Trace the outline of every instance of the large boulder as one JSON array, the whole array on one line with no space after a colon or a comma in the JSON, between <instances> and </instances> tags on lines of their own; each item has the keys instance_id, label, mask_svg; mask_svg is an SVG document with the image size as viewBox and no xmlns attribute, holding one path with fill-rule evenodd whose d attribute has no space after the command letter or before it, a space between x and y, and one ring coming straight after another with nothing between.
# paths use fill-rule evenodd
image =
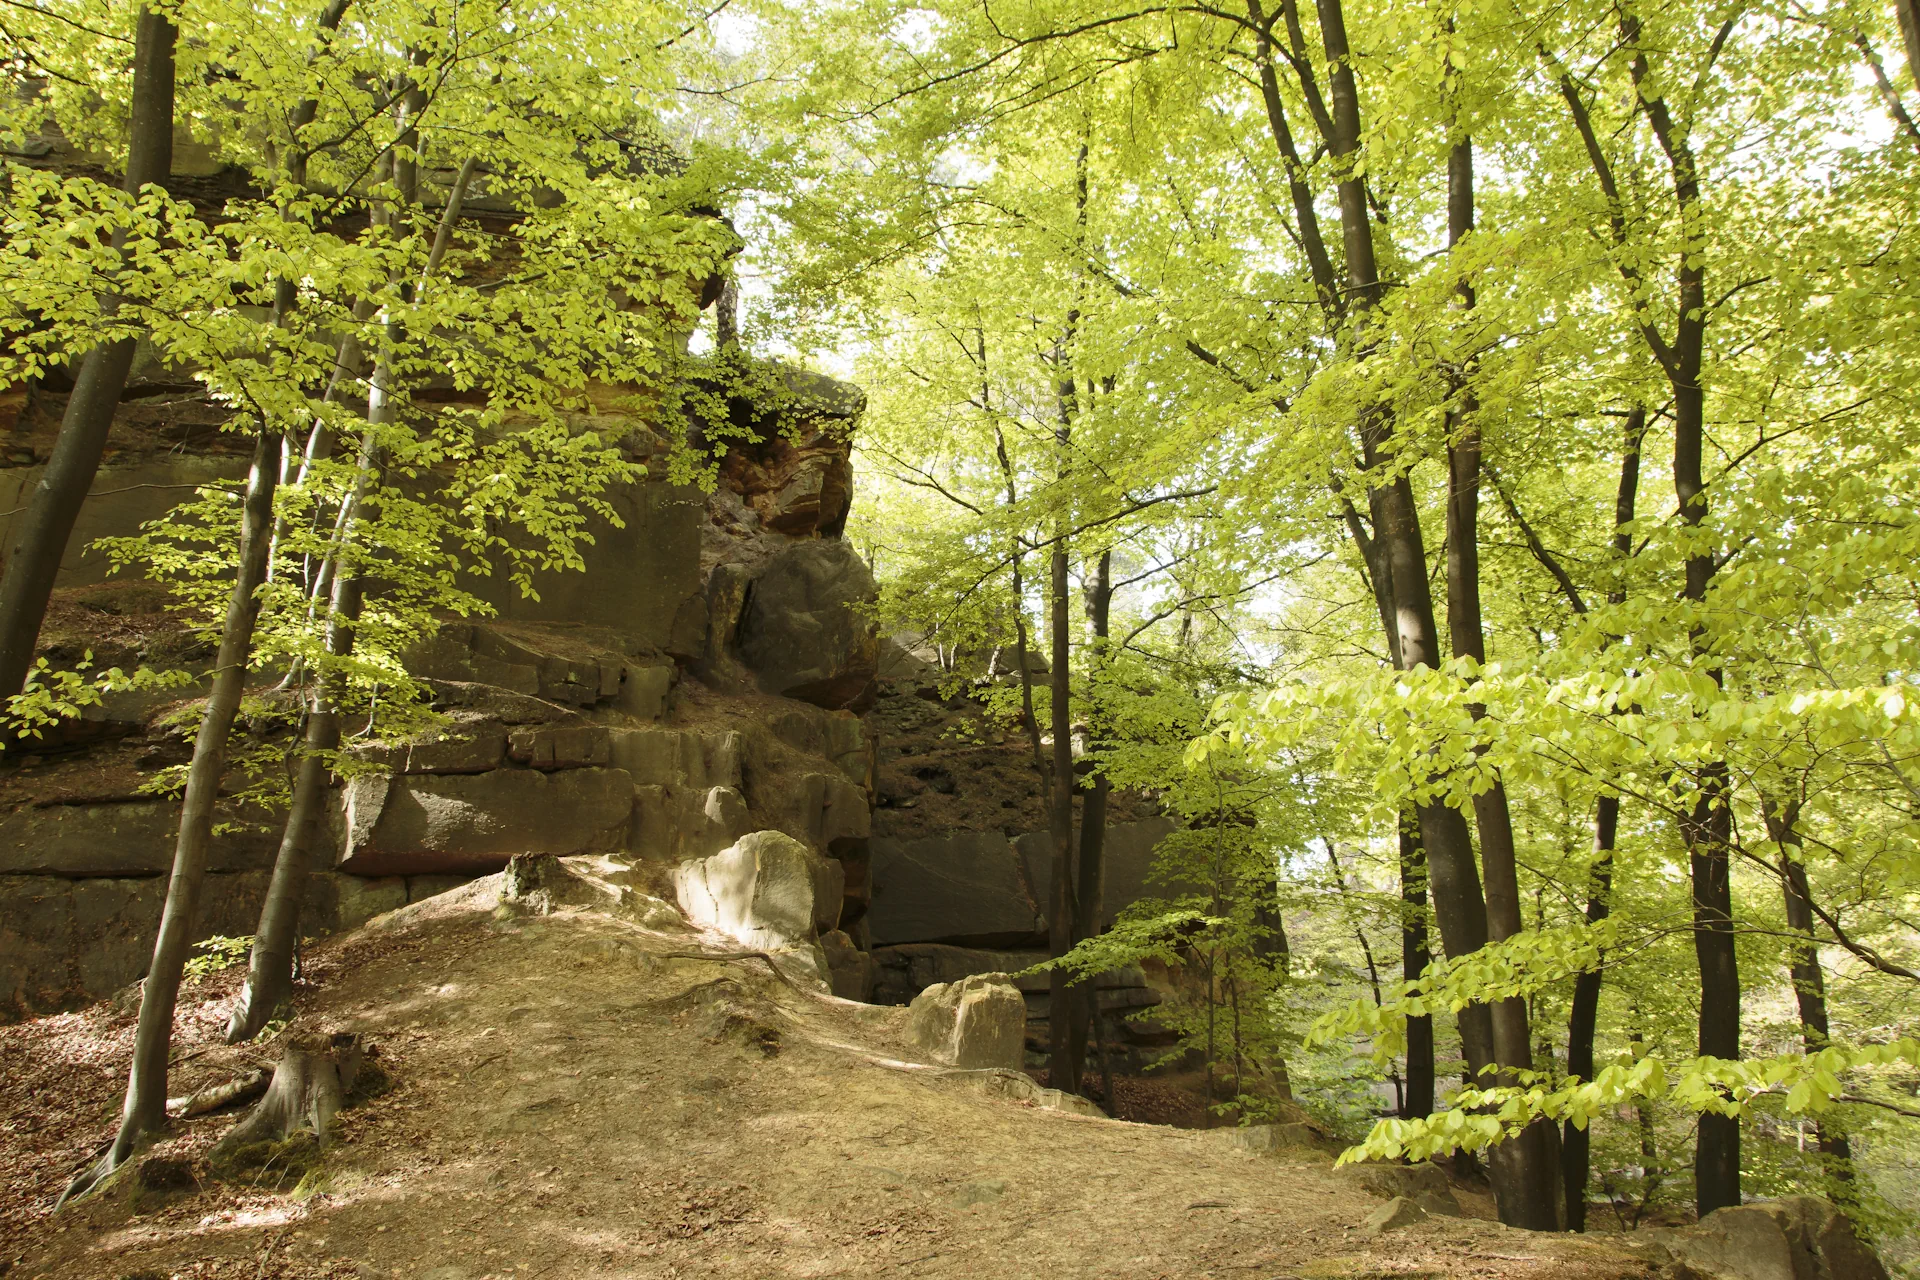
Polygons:
<instances>
[{"instance_id":1,"label":"large boulder","mask_svg":"<svg viewBox=\"0 0 1920 1280\"><path fill-rule=\"evenodd\" d=\"M992 947L1031 945L1045 934L1044 918L1030 893L1015 849L1003 833L987 831L917 839L873 838L868 843L873 891L868 918L873 943L946 942Z\"/></svg>"},{"instance_id":2,"label":"large boulder","mask_svg":"<svg viewBox=\"0 0 1920 1280\"><path fill-rule=\"evenodd\" d=\"M819 941L827 963L829 984L833 995L840 998L868 1003L873 991L875 966L871 955L858 949L845 932L835 929L823 934Z\"/></svg>"},{"instance_id":3,"label":"large boulder","mask_svg":"<svg viewBox=\"0 0 1920 1280\"><path fill-rule=\"evenodd\" d=\"M682 863L673 876L678 902L692 921L720 930L750 947L779 950L810 946L819 935L837 926L842 894L841 868L792 837L774 830L750 833L715 855Z\"/></svg>"},{"instance_id":4,"label":"large boulder","mask_svg":"<svg viewBox=\"0 0 1920 1280\"><path fill-rule=\"evenodd\" d=\"M1768 1215L1780 1227L1797 1259L1797 1268L1812 1264L1812 1280L1888 1280L1886 1269L1871 1247L1861 1241L1848 1217L1829 1201L1813 1196L1791 1196L1750 1206Z\"/></svg>"},{"instance_id":5,"label":"large boulder","mask_svg":"<svg viewBox=\"0 0 1920 1280\"><path fill-rule=\"evenodd\" d=\"M1705 1280L1886 1280L1887 1272L1871 1248L1859 1240L1849 1220L1832 1204L1816 1197L1800 1196L1719 1209L1690 1227L1639 1231L1624 1239L1629 1246L1659 1262L1679 1265Z\"/></svg>"},{"instance_id":6,"label":"large boulder","mask_svg":"<svg viewBox=\"0 0 1920 1280\"><path fill-rule=\"evenodd\" d=\"M339 870L364 875L486 873L503 868L511 855L526 853L568 855L619 847L625 842L634 802L633 779L622 769L587 767L557 771L505 768L481 773L356 777L347 788Z\"/></svg>"},{"instance_id":7,"label":"large boulder","mask_svg":"<svg viewBox=\"0 0 1920 1280\"><path fill-rule=\"evenodd\" d=\"M1429 1220L1430 1215L1422 1206L1405 1197L1395 1197L1371 1213L1363 1225L1363 1233L1369 1237L1407 1228Z\"/></svg>"},{"instance_id":8,"label":"large boulder","mask_svg":"<svg viewBox=\"0 0 1920 1280\"><path fill-rule=\"evenodd\" d=\"M752 579L740 617L737 643L740 657L764 692L789 697L831 709L862 707L871 700L878 664L878 633L863 610L877 594L871 571L850 544L837 539L800 541L775 553Z\"/></svg>"},{"instance_id":9,"label":"large boulder","mask_svg":"<svg viewBox=\"0 0 1920 1280\"><path fill-rule=\"evenodd\" d=\"M1024 1064L1026 1004L1005 973L969 976L957 982L933 985L914 999L909 1009L908 1034L911 1041L939 1061L963 1069L1001 1068L1018 1069Z\"/></svg>"}]
</instances>

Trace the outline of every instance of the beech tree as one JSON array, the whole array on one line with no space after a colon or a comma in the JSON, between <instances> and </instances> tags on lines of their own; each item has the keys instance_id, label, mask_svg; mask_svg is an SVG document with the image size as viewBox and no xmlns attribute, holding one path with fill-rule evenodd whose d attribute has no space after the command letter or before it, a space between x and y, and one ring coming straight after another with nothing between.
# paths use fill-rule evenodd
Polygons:
<instances>
[{"instance_id":1,"label":"beech tree","mask_svg":"<svg viewBox=\"0 0 1920 1280\"><path fill-rule=\"evenodd\" d=\"M1389 1061L1437 1014L1455 1013L1468 1074L1450 1096L1377 1124L1356 1155L1488 1150L1503 1220L1534 1227L1583 1226L1594 1170L1587 1130L1629 1105L1645 1191L1690 1189L1700 1213L1741 1198L1744 1131L1814 1111L1836 1135L1887 1098L1873 1082L1912 1065L1911 1030L1823 1029L1813 948L1898 1003L1897 890L1840 890L1847 905L1825 908L1793 798L1811 786L1876 852L1833 830L1823 849L1840 878L1885 865L1911 798L1905 625L1878 613L1904 583L1911 368L1912 89L1885 73L1903 11L1873 5L1543 9L1522 4L1418 6L1322 2L1303 6L829 6L766 54L806 73L736 97L741 118L798 176L778 190L782 316L821 323L901 314L886 288L910 261L941 285L915 306L964 331L970 306L1013 290L1048 337L1068 331L1036 301L1070 278L1075 337L1104 332L1152 413L1151 443L1130 455L1129 483L1177 487L1192 459L1210 458L1222 540L1307 551L1247 614L1268 624L1259 658L1219 685L1218 721L1180 767L1295 770L1310 745L1317 769L1368 781L1371 838L1402 865L1402 980L1321 1023L1320 1043L1356 1035ZM862 376L959 411L978 360L968 342L938 342ZM1046 264L1011 249L1032 235L1022 198L1071 190L1063 174L1085 138L1106 212L1081 229L1056 215ZM1739 993L1756 981L1793 985L1802 1013L1791 1046L1755 1024ZM951 433L916 454L914 485L951 487L990 456ZM956 520L988 554L1007 534L979 501ZM1442 945L1430 966L1417 941L1424 893ZM1664 1146L1690 1144L1693 1177L1672 1177ZM896 561L891 590L921 592L925 579ZM1790 967L1755 946L1789 937ZM1833 1191L1834 1162L1804 1175Z\"/></svg>"},{"instance_id":2,"label":"beech tree","mask_svg":"<svg viewBox=\"0 0 1920 1280\"><path fill-rule=\"evenodd\" d=\"M142 258L120 252L93 269L132 282L85 291L66 279L39 290L18 314L14 366L25 373L55 358L87 325L47 305L64 297L145 329L158 352L238 411L228 427L255 437L244 502L216 485L110 553L171 583L182 607L205 618L220 646L183 787L180 837L155 954L143 985L140 1026L121 1130L97 1166L76 1179L71 1194L93 1187L162 1124L169 1036L232 732L253 669L276 673L299 693L307 729L294 759L293 802L235 1035L251 1035L284 1003L308 845L329 773L351 766L339 749L344 716L392 734L419 729L425 688L406 674L401 656L448 614L485 612L475 580L494 573L531 595L536 571L580 568L589 517L618 520L605 490L645 470L619 441L659 395L732 234L705 211L704 179L681 162L664 164L651 104L664 83L659 65L687 29L687 14L667 6L627 8L616 25L579 15L341 2L310 16L189 5L168 15L196 52L192 107L261 191L211 224L149 187L145 206L108 202L79 177L48 178L22 170L11 188L17 223L45 235L81 199L147 234ZM54 96L47 105L71 136L87 136L98 102ZM629 397L630 411L598 420L593 379ZM28 233L14 247L29 260L48 247ZM437 376L451 397L420 396ZM145 229L154 209L166 234Z\"/></svg>"}]
</instances>

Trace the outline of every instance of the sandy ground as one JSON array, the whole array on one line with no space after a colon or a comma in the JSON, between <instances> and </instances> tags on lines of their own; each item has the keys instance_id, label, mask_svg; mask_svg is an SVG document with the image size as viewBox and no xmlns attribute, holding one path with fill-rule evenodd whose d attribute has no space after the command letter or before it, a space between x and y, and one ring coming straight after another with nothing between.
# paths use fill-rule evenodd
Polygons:
<instances>
[{"instance_id":1,"label":"sandy ground","mask_svg":"<svg viewBox=\"0 0 1920 1280\"><path fill-rule=\"evenodd\" d=\"M758 961L672 957L664 953L732 949L717 937L651 930L597 911L571 909L532 919L495 919L493 879L412 907L317 949L296 1029L355 1030L372 1036L390 1088L340 1117L335 1143L302 1188L246 1188L199 1178L132 1210L124 1199L49 1213L58 1186L110 1132L131 1035L130 1018L108 1006L0 1030L0 1273L8 1277L474 1280L598 1277L1138 1278L1529 1277L1581 1280L1647 1275L1646 1267L1596 1241L1532 1235L1474 1219L1437 1220L1368 1240L1359 1228L1378 1203L1333 1172L1327 1154L1250 1155L1213 1134L1060 1113L985 1093L977 1077L942 1072L904 1044L904 1010L857 1005L782 984ZM223 990L216 981L183 1004L173 1091L184 1092L274 1056L273 1046L217 1046ZM233 1120L231 1113L183 1124L155 1153L195 1160Z\"/></svg>"}]
</instances>

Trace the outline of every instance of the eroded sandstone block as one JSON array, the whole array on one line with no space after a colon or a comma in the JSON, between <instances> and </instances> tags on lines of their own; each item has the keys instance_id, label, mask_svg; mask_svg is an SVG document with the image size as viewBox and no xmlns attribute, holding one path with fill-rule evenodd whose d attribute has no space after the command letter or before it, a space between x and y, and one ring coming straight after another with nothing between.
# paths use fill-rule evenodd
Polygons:
<instances>
[{"instance_id":1,"label":"eroded sandstone block","mask_svg":"<svg viewBox=\"0 0 1920 1280\"><path fill-rule=\"evenodd\" d=\"M1006 974L972 975L957 982L933 985L916 997L909 1008L908 1037L938 1061L965 1069L996 1068L1018 1069L1024 1061L1026 1003Z\"/></svg>"},{"instance_id":2,"label":"eroded sandstone block","mask_svg":"<svg viewBox=\"0 0 1920 1280\"><path fill-rule=\"evenodd\" d=\"M575 768L548 773L532 769L498 769L475 775L361 776L348 784L345 807L345 834L337 869L359 875L478 874L501 869L511 855L526 853L566 855L617 847L624 841L634 801L633 781L623 769Z\"/></svg>"},{"instance_id":3,"label":"eroded sandstone block","mask_svg":"<svg viewBox=\"0 0 1920 1280\"><path fill-rule=\"evenodd\" d=\"M714 856L684 862L674 873L675 894L691 921L720 930L748 946L772 950L809 947L818 935L836 927L842 898L841 868L792 837L778 831L759 831L748 834Z\"/></svg>"},{"instance_id":4,"label":"eroded sandstone block","mask_svg":"<svg viewBox=\"0 0 1920 1280\"><path fill-rule=\"evenodd\" d=\"M773 555L748 587L738 630L739 653L764 692L789 697L831 709L858 708L870 700L877 674L879 636L862 609L877 592L871 571L851 545L837 539L798 542Z\"/></svg>"}]
</instances>

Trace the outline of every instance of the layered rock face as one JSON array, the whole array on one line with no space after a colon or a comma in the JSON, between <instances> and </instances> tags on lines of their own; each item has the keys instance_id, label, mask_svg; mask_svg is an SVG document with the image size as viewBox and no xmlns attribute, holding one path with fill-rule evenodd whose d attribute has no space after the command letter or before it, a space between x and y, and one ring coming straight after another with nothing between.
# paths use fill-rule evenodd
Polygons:
<instances>
[{"instance_id":1,"label":"layered rock face","mask_svg":"<svg viewBox=\"0 0 1920 1280\"><path fill-rule=\"evenodd\" d=\"M879 649L860 608L873 593L872 575L838 535L851 497L849 438L865 399L855 387L775 368L790 393L742 411L766 434L762 444L732 442L713 495L651 479L612 495L625 527L596 524L584 572L543 574L537 602L501 588L493 620L451 622L410 661L431 683L446 723L432 739L362 752L378 768L340 787L302 918L307 933L339 929L505 865L511 855L607 853L653 867L664 897L673 866L718 855L754 832L778 832L828 861L843 985L864 995L873 967L863 952L875 746L853 708L871 700ZM38 1012L111 992L144 972L172 857L178 801L140 794L156 768L184 761L187 741L164 717L194 690L116 698L43 742L0 753L0 1013ZM211 654L172 622L151 588L110 583L85 541L131 533L195 483L244 474L245 461L215 429L218 415L189 381L149 362L139 370L114 425L115 448L98 476L41 641L56 661L203 668ZM222 812L198 934L252 933L279 835L279 813ZM0 512L34 484L64 407L60 393L44 388L0 406ZM623 447L660 477L668 440L635 422Z\"/></svg>"},{"instance_id":2,"label":"layered rock face","mask_svg":"<svg viewBox=\"0 0 1920 1280\"><path fill-rule=\"evenodd\" d=\"M985 724L982 706L963 694L950 694L937 673L893 646L866 721L878 749L872 838L867 842L871 888L866 923L875 970L874 1000L905 1005L933 984L954 984L977 975L1018 974L1047 959L1052 842L1028 743ZM1114 794L1104 844L1103 926L1140 899L1170 892L1153 879L1155 850L1176 825L1137 795ZM1164 976L1129 968L1101 975L1094 982L1108 1062L1116 1070L1137 1072L1173 1041L1149 1016L1173 985ZM1008 979L1025 999L1028 1061L1039 1062L1050 1042L1048 978L1043 975ZM978 663L981 677L991 679L996 663Z\"/></svg>"}]
</instances>

